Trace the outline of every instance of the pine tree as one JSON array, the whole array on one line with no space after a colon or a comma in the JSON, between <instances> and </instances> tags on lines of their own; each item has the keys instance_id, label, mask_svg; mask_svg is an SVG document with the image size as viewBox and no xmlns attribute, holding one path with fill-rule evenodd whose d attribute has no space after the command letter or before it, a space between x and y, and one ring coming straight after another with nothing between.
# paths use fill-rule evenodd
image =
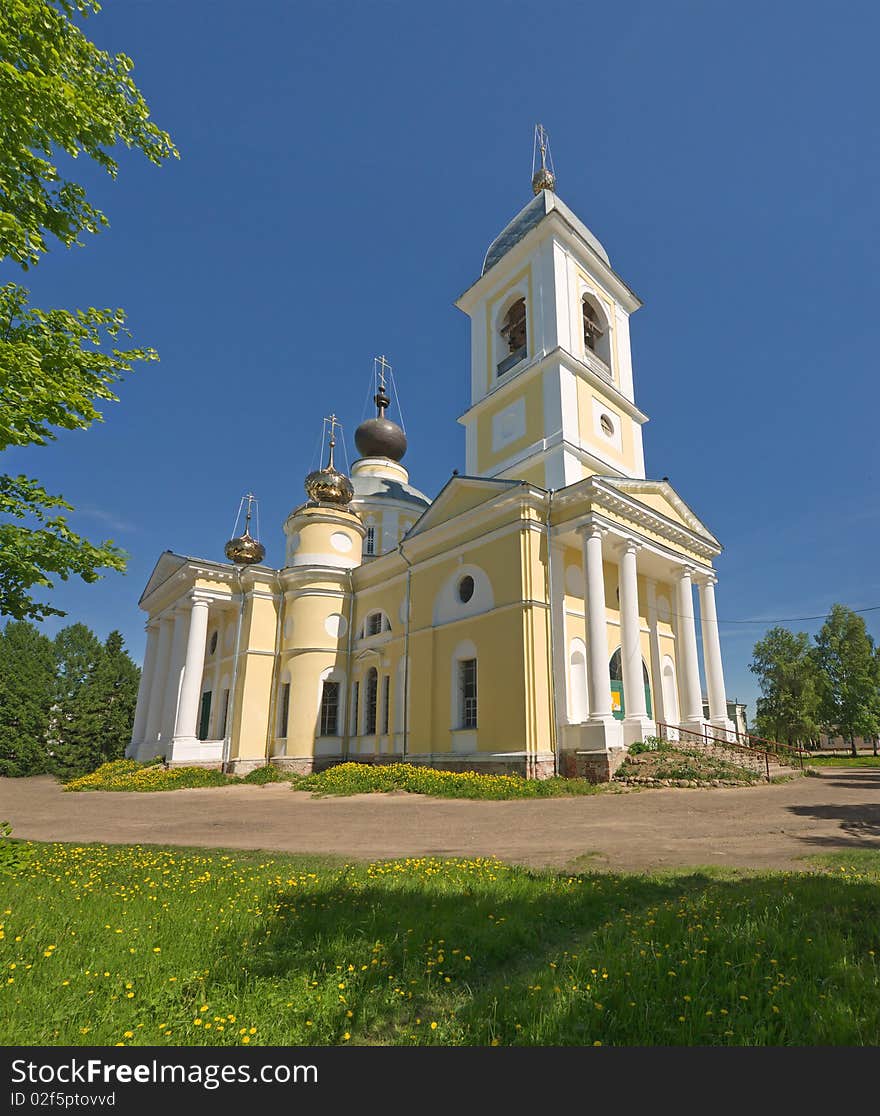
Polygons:
<instances>
[{"instance_id":1,"label":"pine tree","mask_svg":"<svg viewBox=\"0 0 880 1116\"><path fill-rule=\"evenodd\" d=\"M108 637L81 683L76 689L68 706L54 758L55 769L65 777L90 771L106 761L122 757L130 740L140 677L140 671L123 647L123 637L115 630Z\"/></svg>"},{"instance_id":2,"label":"pine tree","mask_svg":"<svg viewBox=\"0 0 880 1116\"><path fill-rule=\"evenodd\" d=\"M24 776L46 772L49 766L47 742L54 691L55 657L52 642L27 621L8 622L0 634L0 776Z\"/></svg>"}]
</instances>

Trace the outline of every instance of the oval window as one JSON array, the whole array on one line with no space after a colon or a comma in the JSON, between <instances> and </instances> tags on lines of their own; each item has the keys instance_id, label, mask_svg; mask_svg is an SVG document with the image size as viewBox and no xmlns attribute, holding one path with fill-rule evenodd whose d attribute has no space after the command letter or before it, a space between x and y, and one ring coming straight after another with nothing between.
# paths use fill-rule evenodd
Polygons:
<instances>
[{"instance_id":1,"label":"oval window","mask_svg":"<svg viewBox=\"0 0 880 1116\"><path fill-rule=\"evenodd\" d=\"M458 595L461 602L466 603L470 601L473 596L475 587L474 580L470 575L465 575L460 581L458 585Z\"/></svg>"},{"instance_id":2,"label":"oval window","mask_svg":"<svg viewBox=\"0 0 880 1116\"><path fill-rule=\"evenodd\" d=\"M600 418L600 425L603 433L609 438L613 437L615 432L613 423L609 416L603 413Z\"/></svg>"}]
</instances>

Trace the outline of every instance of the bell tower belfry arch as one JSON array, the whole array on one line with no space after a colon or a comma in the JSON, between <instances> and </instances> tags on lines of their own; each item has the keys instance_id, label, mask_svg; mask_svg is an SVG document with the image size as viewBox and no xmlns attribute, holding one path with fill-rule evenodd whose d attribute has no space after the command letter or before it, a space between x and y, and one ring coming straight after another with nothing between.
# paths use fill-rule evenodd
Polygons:
<instances>
[{"instance_id":1,"label":"bell tower belfry arch","mask_svg":"<svg viewBox=\"0 0 880 1116\"><path fill-rule=\"evenodd\" d=\"M469 475L528 480L547 488L559 489L595 473L639 479L645 476L641 426L648 419L635 404L628 318L642 303L613 269L603 245L558 196L546 132L537 125L532 187L535 196L497 236L487 251L480 277L455 303L471 320L471 405L459 420L466 428L466 470Z\"/></svg>"}]
</instances>

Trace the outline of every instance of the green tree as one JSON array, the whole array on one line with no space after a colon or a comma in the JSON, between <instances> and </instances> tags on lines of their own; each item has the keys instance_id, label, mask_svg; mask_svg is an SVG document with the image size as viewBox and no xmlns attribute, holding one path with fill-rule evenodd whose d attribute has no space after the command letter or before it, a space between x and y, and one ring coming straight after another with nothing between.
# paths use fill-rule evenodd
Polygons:
<instances>
[{"instance_id":1,"label":"green tree","mask_svg":"<svg viewBox=\"0 0 880 1116\"><path fill-rule=\"evenodd\" d=\"M130 76L133 64L124 54L111 55L91 43L77 23L101 8L95 0L8 0L0 6L0 257L26 269L37 262L49 248L47 235L67 246L78 244L81 232L95 233L108 223L105 215L89 203L82 186L62 176L55 162L57 154L86 155L115 178L119 167L111 152L121 144L141 151L156 166L177 153L169 136L151 121L148 106ZM158 359L150 348L117 349L114 342L126 333L122 309L41 310L27 306L27 290L10 282L0 289L0 391L4 408L0 424L0 449L48 442L59 429L85 429L102 418L98 406L117 399L112 387L138 362ZM60 511L73 509L59 496L48 494L34 478L0 474L0 614L22 619L63 613L34 599L31 591L75 574L90 583L105 569L124 569L124 554L109 540L95 545L72 531Z\"/></svg>"},{"instance_id":2,"label":"green tree","mask_svg":"<svg viewBox=\"0 0 880 1116\"><path fill-rule=\"evenodd\" d=\"M131 738L140 674L139 669L124 649L122 635L117 631L112 631L103 646L97 644L97 653L89 664L90 641L82 638L82 632L75 633L75 654L68 659L71 670L67 688L71 695L53 735L53 768L65 778L91 771L104 762L122 757ZM85 676L79 675L72 669L74 665L85 668ZM97 643L92 633L85 627L85 632Z\"/></svg>"},{"instance_id":3,"label":"green tree","mask_svg":"<svg viewBox=\"0 0 880 1116\"><path fill-rule=\"evenodd\" d=\"M856 755L855 736L875 733L880 725L880 689L878 685L877 657L872 638L868 633L863 618L844 606L835 604L816 637L814 654L820 681L820 716L828 731L849 738L852 752Z\"/></svg>"},{"instance_id":4,"label":"green tree","mask_svg":"<svg viewBox=\"0 0 880 1116\"><path fill-rule=\"evenodd\" d=\"M73 703L83 685L89 680L103 653L103 645L93 631L84 624L75 623L60 630L55 637L53 644L56 657L56 675L54 687L54 704L61 715L69 714Z\"/></svg>"},{"instance_id":5,"label":"green tree","mask_svg":"<svg viewBox=\"0 0 880 1116\"><path fill-rule=\"evenodd\" d=\"M10 621L0 632L0 776L23 776L45 772L48 768L47 734L49 729L55 674L55 656L52 642L38 631L34 625L25 621Z\"/></svg>"},{"instance_id":6,"label":"green tree","mask_svg":"<svg viewBox=\"0 0 880 1116\"><path fill-rule=\"evenodd\" d=\"M791 744L809 738L817 731L818 695L818 680L809 637L806 633L793 633L781 627L774 627L767 632L764 638L755 644L749 670L757 676L762 695L757 701L756 716L758 730L761 735Z\"/></svg>"}]
</instances>

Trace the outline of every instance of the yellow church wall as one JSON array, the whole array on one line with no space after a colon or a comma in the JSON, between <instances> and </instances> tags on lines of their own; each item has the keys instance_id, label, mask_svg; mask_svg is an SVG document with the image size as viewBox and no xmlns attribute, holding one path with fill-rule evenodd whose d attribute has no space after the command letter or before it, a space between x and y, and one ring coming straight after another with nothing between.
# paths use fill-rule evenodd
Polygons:
<instances>
[{"instance_id":1,"label":"yellow church wall","mask_svg":"<svg viewBox=\"0 0 880 1116\"><path fill-rule=\"evenodd\" d=\"M233 738L234 746L231 758L236 759L258 760L266 756L269 707L273 669L273 657L266 655L245 654L240 657L235 706L233 717Z\"/></svg>"},{"instance_id":2,"label":"yellow church wall","mask_svg":"<svg viewBox=\"0 0 880 1116\"><path fill-rule=\"evenodd\" d=\"M435 603L440 593L462 565L476 565L485 572L491 583L495 608L521 599L522 578L518 531L514 530L483 543L468 540L450 549L442 559L414 566L412 578L412 627L417 630L432 625Z\"/></svg>"},{"instance_id":3,"label":"yellow church wall","mask_svg":"<svg viewBox=\"0 0 880 1116\"><path fill-rule=\"evenodd\" d=\"M499 462L507 459L526 447L542 439L545 431L544 414L543 383L539 378L533 378L514 392L506 393L496 405L487 408L477 417L477 461L480 474L490 474ZM523 434L500 447L497 451L493 449L493 419L515 403L520 399L525 399L525 428Z\"/></svg>"},{"instance_id":4,"label":"yellow church wall","mask_svg":"<svg viewBox=\"0 0 880 1116\"><path fill-rule=\"evenodd\" d=\"M577 391L578 425L579 434L582 444L595 447L603 456L613 459L630 472L635 469L635 458L632 421L591 385L578 377L576 383ZM603 410L608 414L621 434L621 449L617 448L610 440L598 437L594 423L594 400L598 402Z\"/></svg>"},{"instance_id":5,"label":"yellow church wall","mask_svg":"<svg viewBox=\"0 0 880 1116\"><path fill-rule=\"evenodd\" d=\"M324 508L304 508L297 513L289 539L297 538L293 555L327 555L357 563L361 556L362 539L365 529L357 516L334 509L329 515L333 517L328 520L328 510ZM334 546L333 535L346 535L351 543L350 548L346 550Z\"/></svg>"},{"instance_id":6,"label":"yellow church wall","mask_svg":"<svg viewBox=\"0 0 880 1116\"><path fill-rule=\"evenodd\" d=\"M455 752L457 704L452 689L458 685L454 655L461 642L467 641L475 645L477 661L478 726L475 733L478 752L515 751L528 747L525 688L522 684L512 685L511 679L525 679L525 666L522 609L511 609L472 618L420 633L411 639L412 698L410 752Z\"/></svg>"},{"instance_id":7,"label":"yellow church wall","mask_svg":"<svg viewBox=\"0 0 880 1116\"><path fill-rule=\"evenodd\" d=\"M538 463L530 466L517 472L517 478L541 488L545 488L546 478L546 466L542 463Z\"/></svg>"},{"instance_id":8,"label":"yellow church wall","mask_svg":"<svg viewBox=\"0 0 880 1116\"><path fill-rule=\"evenodd\" d=\"M681 513L660 493L640 492L634 492L630 494L640 502L658 512L665 517L691 530L691 526Z\"/></svg>"},{"instance_id":9,"label":"yellow church wall","mask_svg":"<svg viewBox=\"0 0 880 1116\"><path fill-rule=\"evenodd\" d=\"M349 603L346 595L337 588L317 594L307 591L290 590L286 594L281 647L286 650L293 648L318 648L346 646L347 637L335 637L329 634L325 625L329 617L335 614L343 616L347 628L349 616Z\"/></svg>"}]
</instances>

